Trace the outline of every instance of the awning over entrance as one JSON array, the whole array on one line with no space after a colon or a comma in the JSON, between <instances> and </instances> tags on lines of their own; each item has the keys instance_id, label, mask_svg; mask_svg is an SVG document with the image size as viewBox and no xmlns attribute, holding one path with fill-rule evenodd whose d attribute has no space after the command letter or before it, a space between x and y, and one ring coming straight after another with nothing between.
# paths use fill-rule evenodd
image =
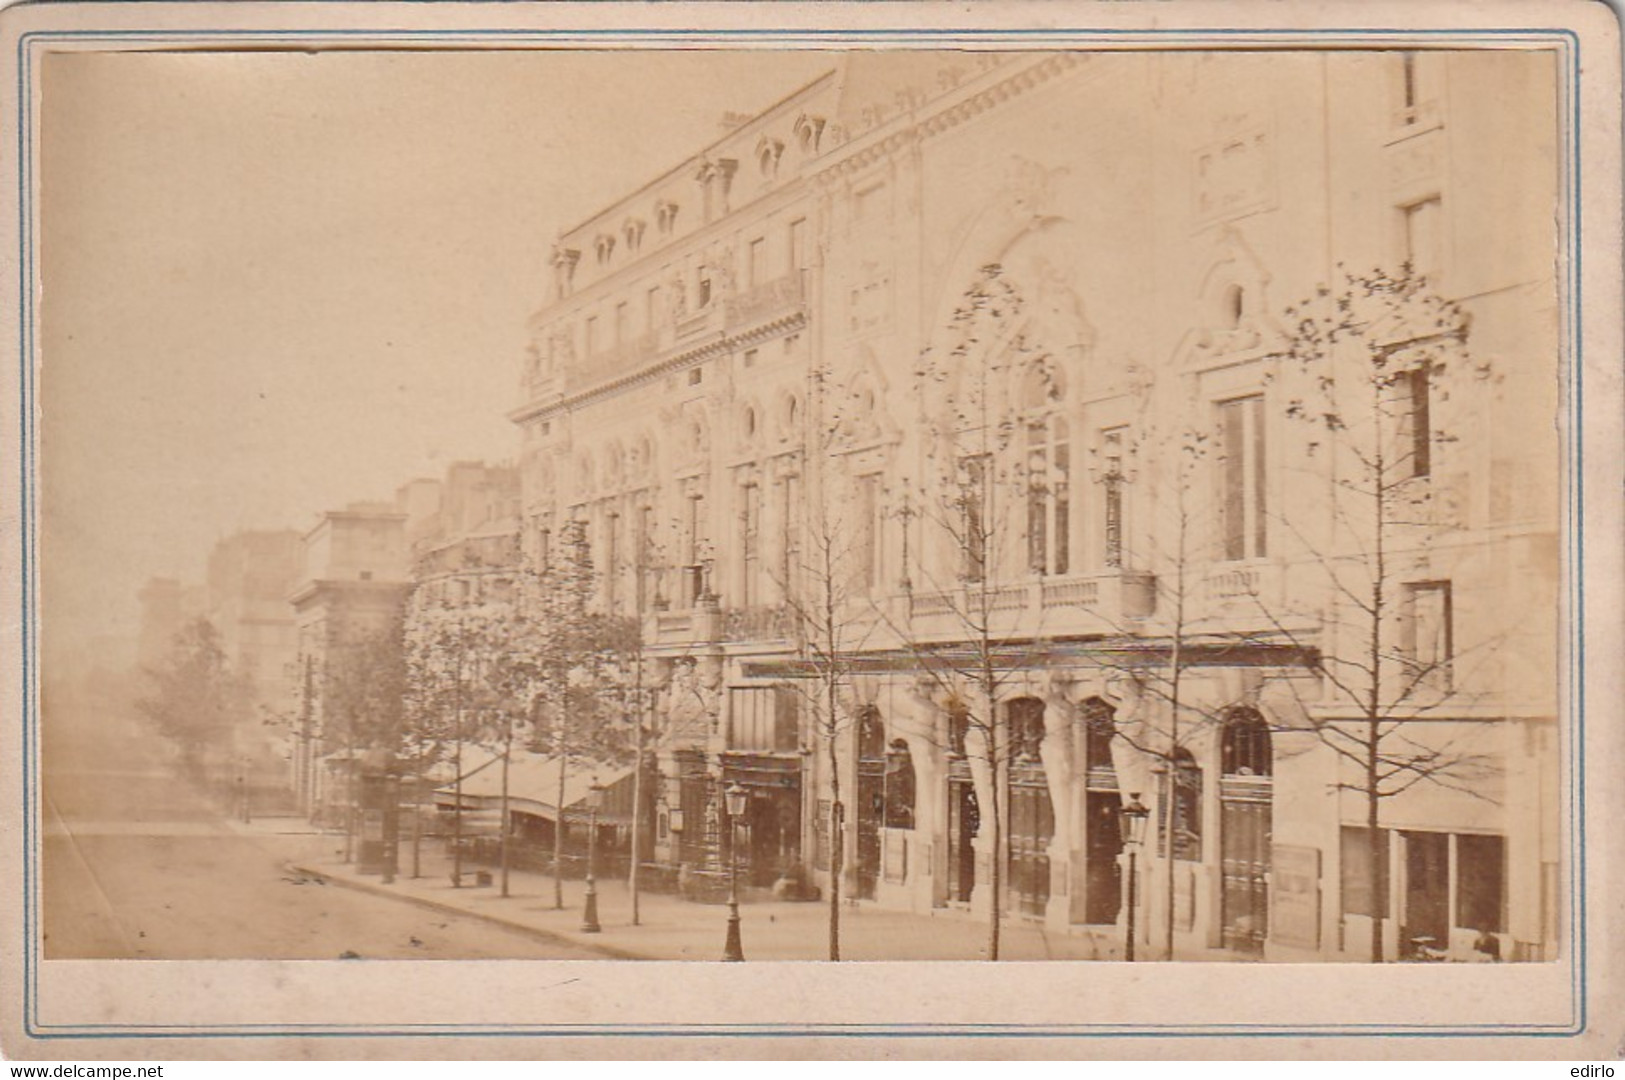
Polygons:
<instances>
[{"instance_id":1,"label":"awning over entrance","mask_svg":"<svg viewBox=\"0 0 1625 1080\"><path fill-rule=\"evenodd\" d=\"M571 758L565 762L565 779L562 803L566 820L586 820L589 812L586 803L589 788L595 780L606 789L598 817L602 823L630 823L632 767L582 758ZM559 798L559 757L515 751L508 770L508 797L510 810L557 821ZM503 773L500 755L493 755L464 774L461 793L463 809L500 810L502 800ZM451 808L457 806L457 788L452 783L435 789L436 806Z\"/></svg>"}]
</instances>

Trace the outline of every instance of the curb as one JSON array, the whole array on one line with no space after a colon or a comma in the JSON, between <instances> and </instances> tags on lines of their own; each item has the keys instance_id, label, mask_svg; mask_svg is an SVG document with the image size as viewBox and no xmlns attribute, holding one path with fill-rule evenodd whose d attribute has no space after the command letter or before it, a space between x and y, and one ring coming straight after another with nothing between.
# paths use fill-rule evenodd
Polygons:
<instances>
[{"instance_id":1,"label":"curb","mask_svg":"<svg viewBox=\"0 0 1625 1080\"><path fill-rule=\"evenodd\" d=\"M654 958L611 946L583 940L578 936L540 928L496 915L474 911L439 901L395 891L383 886L332 875L294 862L288 862L283 865L288 871L318 880L324 884L333 885L410 904L439 913L460 916L481 921L552 944L567 944L603 953L606 959L625 960L650 960Z\"/></svg>"}]
</instances>

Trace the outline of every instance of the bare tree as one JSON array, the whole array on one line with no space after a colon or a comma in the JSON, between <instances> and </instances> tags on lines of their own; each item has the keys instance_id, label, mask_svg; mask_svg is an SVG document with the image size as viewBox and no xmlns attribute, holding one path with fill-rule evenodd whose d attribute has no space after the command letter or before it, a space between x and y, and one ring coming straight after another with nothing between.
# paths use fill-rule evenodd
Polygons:
<instances>
[{"instance_id":1,"label":"bare tree","mask_svg":"<svg viewBox=\"0 0 1625 1080\"><path fill-rule=\"evenodd\" d=\"M988 959L999 960L1007 857L1006 816L1012 760L1036 752L1043 731L1014 730L1001 700L1008 684L1024 675L1012 658L1013 647L1039 638L1043 628L1021 624L1022 587L1005 584L1024 563L1041 557L1036 521L1029 515L1037 500L1054 495L1051 461L1017 444L1026 433L1020 414L1026 397L1042 407L1060 398L1059 361L1027 337L1023 297L998 264L985 266L957 304L943 347L925 349L915 375L925 413L927 482L904 486L904 504L928 526L946 560L920 552L912 560L908 618L887 620L926 679L951 706L949 742L985 766L991 797L981 816L991 827ZM921 618L928 615L952 631L921 635ZM956 563L945 577L943 561Z\"/></svg>"},{"instance_id":2,"label":"bare tree","mask_svg":"<svg viewBox=\"0 0 1625 1080\"><path fill-rule=\"evenodd\" d=\"M1372 894L1370 961L1382 963L1388 880L1381 805L1424 783L1482 798L1490 760L1471 746L1472 736L1418 728L1464 702L1473 680L1463 678L1468 653L1451 642L1449 583L1413 581L1415 555L1454 524L1440 462L1465 425L1468 413L1451 399L1492 374L1468 354L1469 315L1406 265L1396 272L1343 273L1341 281L1286 309L1288 332L1278 354L1286 417L1307 431L1306 455L1326 492L1320 521L1304 520L1308 508L1296 504L1280 516L1330 596L1315 643L1261 600L1270 630L1282 640L1318 647L1322 701L1304 711L1314 733L1347 767L1337 786L1363 800ZM1495 648L1493 633L1479 647L1485 656Z\"/></svg>"}]
</instances>

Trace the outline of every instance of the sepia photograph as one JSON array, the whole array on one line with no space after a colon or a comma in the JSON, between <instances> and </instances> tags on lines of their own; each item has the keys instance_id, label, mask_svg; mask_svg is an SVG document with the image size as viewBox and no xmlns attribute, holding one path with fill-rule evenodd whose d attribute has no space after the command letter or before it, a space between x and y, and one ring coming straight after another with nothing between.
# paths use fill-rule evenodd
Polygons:
<instances>
[{"instance_id":1,"label":"sepia photograph","mask_svg":"<svg viewBox=\"0 0 1625 1080\"><path fill-rule=\"evenodd\" d=\"M387 984L437 970L377 961L536 961L559 984L588 971L679 999L690 980L870 980L871 992L952 978L1013 999L1021 980L1203 979L1210 1010L1268 973L1353 989L1385 1018L1382 985L1453 1000L1457 1024L1516 1025L1534 1002L1583 1021L1585 938L1579 272L1574 34L1541 31L1110 40L920 32L912 39L704 37L396 40L375 36L125 38L24 45L23 158L23 800L25 983L68 1026L86 979L156 980L253 961ZM812 1034L841 1011L789 1005L774 1018ZM130 1035L166 1019L160 994L133 1009ZM632 1015L583 1005L576 1026Z\"/></svg>"}]
</instances>

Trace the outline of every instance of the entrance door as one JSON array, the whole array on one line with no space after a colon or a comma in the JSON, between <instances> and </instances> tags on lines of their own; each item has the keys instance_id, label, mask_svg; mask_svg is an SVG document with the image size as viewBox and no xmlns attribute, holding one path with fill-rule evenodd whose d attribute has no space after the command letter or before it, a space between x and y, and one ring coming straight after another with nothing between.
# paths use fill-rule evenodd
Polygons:
<instances>
[{"instance_id":1,"label":"entrance door","mask_svg":"<svg viewBox=\"0 0 1625 1080\"><path fill-rule=\"evenodd\" d=\"M1054 815L1046 778L1040 766L1018 765L1012 767L1010 802L1010 884L1017 910L1025 914L1044 915L1050 894L1050 864L1048 848L1054 832Z\"/></svg>"},{"instance_id":2,"label":"entrance door","mask_svg":"<svg viewBox=\"0 0 1625 1080\"><path fill-rule=\"evenodd\" d=\"M856 847L855 871L855 898L874 899L881 869L882 850L880 833L885 811L885 743L884 730L878 710L871 707L859 715L858 736Z\"/></svg>"},{"instance_id":3,"label":"entrance door","mask_svg":"<svg viewBox=\"0 0 1625 1080\"><path fill-rule=\"evenodd\" d=\"M1086 796L1086 872L1085 921L1090 924L1112 924L1116 922L1122 902L1122 869L1118 860L1123 847L1120 824L1120 796L1114 792L1091 792Z\"/></svg>"},{"instance_id":4,"label":"entrance door","mask_svg":"<svg viewBox=\"0 0 1625 1080\"><path fill-rule=\"evenodd\" d=\"M1266 876L1268 872L1271 831L1271 808L1269 800L1225 797L1222 801L1223 939L1226 948L1246 953L1261 954L1268 929L1268 902Z\"/></svg>"},{"instance_id":5,"label":"entrance door","mask_svg":"<svg viewBox=\"0 0 1625 1080\"><path fill-rule=\"evenodd\" d=\"M952 902L969 903L975 883L975 861L974 840L979 830L979 809L972 781L966 768L963 775L951 775L948 784L948 846L949 858L947 899ZM962 770L963 763L955 763Z\"/></svg>"},{"instance_id":6,"label":"entrance door","mask_svg":"<svg viewBox=\"0 0 1625 1080\"><path fill-rule=\"evenodd\" d=\"M757 789L747 811L749 883L767 888L796 868L800 861L800 787L793 788Z\"/></svg>"},{"instance_id":7,"label":"entrance door","mask_svg":"<svg viewBox=\"0 0 1625 1080\"><path fill-rule=\"evenodd\" d=\"M1221 740L1221 810L1222 930L1225 947L1244 954L1261 955L1269 929L1268 880L1272 834L1273 757L1271 733L1261 713L1250 707L1237 707L1226 712Z\"/></svg>"},{"instance_id":8,"label":"entrance door","mask_svg":"<svg viewBox=\"0 0 1625 1080\"><path fill-rule=\"evenodd\" d=\"M1409 954L1424 945L1436 949L1445 949L1448 944L1449 918L1449 835L1444 833L1424 832L1405 832L1404 836L1406 852L1405 904L1401 948Z\"/></svg>"}]
</instances>

